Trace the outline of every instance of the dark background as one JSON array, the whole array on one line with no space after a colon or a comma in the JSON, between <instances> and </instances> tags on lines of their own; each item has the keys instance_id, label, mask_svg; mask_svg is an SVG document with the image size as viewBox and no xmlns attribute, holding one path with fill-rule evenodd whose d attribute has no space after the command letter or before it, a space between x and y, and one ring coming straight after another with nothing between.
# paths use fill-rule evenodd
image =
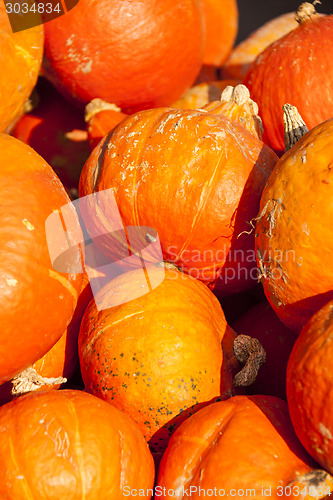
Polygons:
<instances>
[{"instance_id":1,"label":"dark background","mask_svg":"<svg viewBox=\"0 0 333 500\"><path fill-rule=\"evenodd\" d=\"M294 1L296 0L238 0L239 16L239 31L236 43L238 43L247 37L252 32L269 20L284 13L295 11L302 2L302 0ZM333 14L333 0L322 0L322 4L316 4L316 11L328 14Z\"/></svg>"}]
</instances>

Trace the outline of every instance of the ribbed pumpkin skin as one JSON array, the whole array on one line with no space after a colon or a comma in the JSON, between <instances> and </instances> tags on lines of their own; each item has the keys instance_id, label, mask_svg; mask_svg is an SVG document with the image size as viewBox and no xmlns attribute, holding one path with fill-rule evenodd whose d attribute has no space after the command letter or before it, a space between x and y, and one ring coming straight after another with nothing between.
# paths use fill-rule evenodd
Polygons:
<instances>
[{"instance_id":1,"label":"ribbed pumpkin skin","mask_svg":"<svg viewBox=\"0 0 333 500\"><path fill-rule=\"evenodd\" d=\"M137 0L126 1L118 0L80 0L79 4L64 16L45 24L45 46L44 73L61 91L66 93L79 102L87 103L97 97L117 105L126 113L158 106L168 105L178 98L194 81L200 69L203 57L204 43L204 26L199 0ZM87 30L87 18L90 22Z\"/></svg>"},{"instance_id":2,"label":"ribbed pumpkin skin","mask_svg":"<svg viewBox=\"0 0 333 500\"><path fill-rule=\"evenodd\" d=\"M80 197L112 187L124 226L149 226L157 231L162 247L164 260L174 263L183 271L228 294L253 286L256 278L253 234L244 234L250 228L248 221L257 215L262 190L277 160L277 156L258 139L254 137L240 125L222 116L199 110L178 110L162 108L137 113L127 118L110 133L91 154L83 169L80 180ZM89 223L111 231L116 225L109 214L101 220L93 206L89 218ZM114 255L111 241L109 248L105 245L104 251Z\"/></svg>"},{"instance_id":3,"label":"ribbed pumpkin skin","mask_svg":"<svg viewBox=\"0 0 333 500\"><path fill-rule=\"evenodd\" d=\"M302 330L295 344L288 362L287 377L287 393L289 410L295 430L302 444L318 463L326 470L333 474L333 454L332 437L333 433L332 416L333 399L332 388L333 381L332 370L332 361L333 351L332 346L333 320L333 301L330 301L314 315Z\"/></svg>"},{"instance_id":4,"label":"ribbed pumpkin skin","mask_svg":"<svg viewBox=\"0 0 333 500\"><path fill-rule=\"evenodd\" d=\"M95 301L91 302L84 315L79 333L79 353L82 376L86 390L107 401L124 411L136 421L154 452L163 452L173 430L183 420L186 409L197 410L194 405L207 402L218 396L229 397L233 392L232 378L238 368L232 349L234 332L227 324L218 300L202 283L175 270L166 269L163 282L147 294L118 306L110 307L113 297L128 297L143 285L141 275L137 270L122 275L108 283L96 298L102 304L108 301L108 309L97 311ZM148 273L153 283L161 269L154 267Z\"/></svg>"},{"instance_id":5,"label":"ribbed pumpkin skin","mask_svg":"<svg viewBox=\"0 0 333 500\"><path fill-rule=\"evenodd\" d=\"M251 97L259 105L259 113L263 121L264 131L263 140L280 155L284 152L283 112L281 107L287 103L296 106L309 130L333 116L333 97L331 89L331 84L333 80L333 67L332 63L333 51L333 15L328 16L317 16L300 24L298 28L276 41L264 50L251 65L243 83L250 89Z\"/></svg>"},{"instance_id":6,"label":"ribbed pumpkin skin","mask_svg":"<svg viewBox=\"0 0 333 500\"><path fill-rule=\"evenodd\" d=\"M47 246L45 227L45 221L50 214L70 201L62 185L48 164L28 146L14 138L3 134L0 138L1 157L0 174L0 263L0 325L0 383L7 381L43 356L61 336L64 332L73 315L82 281L82 275L59 273L53 269ZM81 254L79 250L73 252L73 262L81 263ZM77 222L77 231L81 230Z\"/></svg>"},{"instance_id":7,"label":"ribbed pumpkin skin","mask_svg":"<svg viewBox=\"0 0 333 500\"><path fill-rule=\"evenodd\" d=\"M260 214L256 227L256 256L262 256L261 263L263 270L261 278L266 296L276 313L284 324L298 333L315 312L333 297L333 267L332 262L333 240L333 209L330 201L333 195L332 163L333 159L333 118L319 125L310 131L303 137L281 158L265 186L260 203Z\"/></svg>"},{"instance_id":8,"label":"ribbed pumpkin skin","mask_svg":"<svg viewBox=\"0 0 333 500\"><path fill-rule=\"evenodd\" d=\"M16 400L0 408L0 463L2 474L0 489L1 498L13 500L29 500L33 498L44 500L110 500L125 498L123 487L152 489L154 478L154 469L153 460L141 433L130 419L111 405L81 391L65 390L61 391L50 391L22 396ZM142 497L149 499L151 494Z\"/></svg>"},{"instance_id":9,"label":"ribbed pumpkin skin","mask_svg":"<svg viewBox=\"0 0 333 500\"><path fill-rule=\"evenodd\" d=\"M27 101L37 81L38 76L42 61L44 44L44 33L43 26L39 26L26 30L15 33L13 33L6 13L5 2L0 2L0 65L2 69L0 79L0 132L5 131L19 116L23 114L23 106Z\"/></svg>"},{"instance_id":10,"label":"ribbed pumpkin skin","mask_svg":"<svg viewBox=\"0 0 333 500\"><path fill-rule=\"evenodd\" d=\"M206 492L210 489L224 490L226 495L237 499L244 498L244 491L252 491L251 496L262 499L269 497L275 500L281 498L285 486L298 475L310 471L311 461L298 441L289 418L287 404L282 400L269 396L236 396L224 401L215 403L201 410L184 422L171 437L168 447L161 462L156 486L166 491L187 489L197 487L197 491L190 496L193 500L199 500L204 493L199 494L199 486ZM165 494L160 497L167 500L183 497ZM243 495L236 493L243 489Z\"/></svg>"},{"instance_id":11,"label":"ribbed pumpkin skin","mask_svg":"<svg viewBox=\"0 0 333 500\"><path fill-rule=\"evenodd\" d=\"M295 12L288 12L269 21L252 33L244 40L233 49L229 57L221 69L221 74L222 78L234 78L241 81L243 80L250 65L260 53L272 43L288 33L293 29L297 28L298 24L295 19Z\"/></svg>"},{"instance_id":12,"label":"ribbed pumpkin skin","mask_svg":"<svg viewBox=\"0 0 333 500\"><path fill-rule=\"evenodd\" d=\"M255 381L251 386L247 387L247 394L261 394L279 397L286 400L286 373L287 363L293 346L297 338L293 331L286 327L279 319L267 301L255 305L247 311L231 325L237 334L244 334L258 339L264 348L266 353L266 362L261 366Z\"/></svg>"}]
</instances>

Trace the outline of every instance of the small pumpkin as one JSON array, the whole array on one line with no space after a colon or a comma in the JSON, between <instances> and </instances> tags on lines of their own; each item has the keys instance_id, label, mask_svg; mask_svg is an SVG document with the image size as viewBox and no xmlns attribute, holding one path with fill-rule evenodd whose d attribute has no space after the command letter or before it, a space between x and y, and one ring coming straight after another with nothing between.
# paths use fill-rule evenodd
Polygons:
<instances>
[{"instance_id":1,"label":"small pumpkin","mask_svg":"<svg viewBox=\"0 0 333 500\"><path fill-rule=\"evenodd\" d=\"M121 215L121 226L144 226L152 228L158 236L162 248L164 260L172 263L192 276L203 281L213 289L228 295L253 286L257 279L253 234L247 234L249 227L248 221L257 214L260 196L268 177L276 163L277 157L271 150L239 124L214 111L159 108L136 113L126 118L111 131L91 154L83 169L80 180L80 197L111 189ZM97 207L92 198L91 206L84 218L88 220L91 233L111 233L119 229L119 219L105 200L104 207ZM127 238L115 246L113 237L105 235L101 244L106 254L116 260L129 254ZM157 255L150 255L151 261L156 262Z\"/></svg>"},{"instance_id":2,"label":"small pumpkin","mask_svg":"<svg viewBox=\"0 0 333 500\"><path fill-rule=\"evenodd\" d=\"M9 135L0 134L1 157L0 162L0 206L0 300L1 304L0 319L0 384L9 380L43 356L59 339L72 319L82 284L82 275L76 271L82 259L82 253L79 247L73 248L68 258L68 273L61 273L54 269L51 262L45 228L46 219L56 210L70 202L64 188L52 169L33 149ZM74 208L69 207L68 215L71 214L71 231L73 236L82 239L81 229Z\"/></svg>"},{"instance_id":3,"label":"small pumpkin","mask_svg":"<svg viewBox=\"0 0 333 500\"><path fill-rule=\"evenodd\" d=\"M208 103L213 101L217 101L221 98L221 94L224 89L228 86L234 86L241 82L234 80L223 80L221 81L212 81L200 83L192 87L185 92L182 97L169 106L173 108L188 109L197 109L201 108Z\"/></svg>"},{"instance_id":4,"label":"small pumpkin","mask_svg":"<svg viewBox=\"0 0 333 500\"><path fill-rule=\"evenodd\" d=\"M243 82L249 88L252 98L258 105L264 128L263 140L280 156L284 153L284 135L282 106L287 103L296 106L309 130L333 116L333 99L331 89L331 83L333 79L333 15L319 16L311 3L304 2L297 11L298 27L266 48L251 65Z\"/></svg>"},{"instance_id":5,"label":"small pumpkin","mask_svg":"<svg viewBox=\"0 0 333 500\"><path fill-rule=\"evenodd\" d=\"M333 469L332 436L333 436L332 411L333 399L331 387L333 382L332 378L331 361L333 353L331 338L333 331L333 301L331 300L312 316L303 328L294 346L289 359L287 373L287 393L289 410L296 433L304 447L310 454L323 468L332 473Z\"/></svg>"},{"instance_id":6,"label":"small pumpkin","mask_svg":"<svg viewBox=\"0 0 333 500\"><path fill-rule=\"evenodd\" d=\"M43 74L63 93L80 104L86 104L97 97L120 107L124 113L132 113L139 110L168 105L180 97L194 82L202 64L204 47L204 24L199 0L144 0L132 0L128 3L121 0L80 0L79 4L66 14L45 24L45 50L43 66ZM87 19L89 19L89 29L87 29Z\"/></svg>"},{"instance_id":7,"label":"small pumpkin","mask_svg":"<svg viewBox=\"0 0 333 500\"><path fill-rule=\"evenodd\" d=\"M89 143L91 149L94 149L103 136L109 132L128 115L121 112L120 108L114 104L107 102L95 97L90 103L88 103L85 109L85 118L87 129Z\"/></svg>"},{"instance_id":8,"label":"small pumpkin","mask_svg":"<svg viewBox=\"0 0 333 500\"><path fill-rule=\"evenodd\" d=\"M237 499L244 498L245 492L249 495L262 499L269 497L275 500L288 497L297 498L301 491L288 486L296 479L300 482L316 465L306 453L295 435L290 419L286 402L272 396L249 396L239 395L220 402L214 403L200 410L185 421L174 433L160 464L157 481L157 487L162 493L161 499L167 500L185 498L184 491L193 499L199 499L202 493L217 492L219 497L231 496ZM327 494L329 488L324 479L315 486L325 485ZM171 494L177 490L176 496Z\"/></svg>"},{"instance_id":9,"label":"small pumpkin","mask_svg":"<svg viewBox=\"0 0 333 500\"><path fill-rule=\"evenodd\" d=\"M294 29L299 26L295 18L295 12L289 12L281 15L270 20L261 26L252 33L244 40L237 45L232 51L230 55L221 68L220 74L222 78L229 78L243 80L250 65L262 51L271 44Z\"/></svg>"},{"instance_id":10,"label":"small pumpkin","mask_svg":"<svg viewBox=\"0 0 333 500\"><path fill-rule=\"evenodd\" d=\"M12 135L30 146L49 163L67 189L78 188L79 177L83 166L90 153L90 149L87 140L87 133L83 116L77 108L67 101L44 79L40 79L36 90L37 106L19 120L12 131Z\"/></svg>"},{"instance_id":11,"label":"small pumpkin","mask_svg":"<svg viewBox=\"0 0 333 500\"><path fill-rule=\"evenodd\" d=\"M36 83L42 62L44 43L44 31L43 26L39 26L25 30L13 33L9 21L5 2L0 2L0 63L1 67L0 90L0 132L9 131L19 117L23 115L25 106ZM13 7L15 5L9 3L8 5Z\"/></svg>"},{"instance_id":12,"label":"small pumpkin","mask_svg":"<svg viewBox=\"0 0 333 500\"><path fill-rule=\"evenodd\" d=\"M227 324L219 302L209 289L199 281L170 268L152 266L147 269L148 283L141 270L135 270L121 275L105 285L88 307L82 320L79 337L79 354L82 377L87 391L113 404L133 418L145 436L153 452L158 455L162 453L174 428L187 416L217 396L228 397L234 393L233 376L240 367L233 354L234 332ZM159 285L152 289L154 283Z\"/></svg>"},{"instance_id":13,"label":"small pumpkin","mask_svg":"<svg viewBox=\"0 0 333 500\"><path fill-rule=\"evenodd\" d=\"M0 464L2 475L0 486L0 497L15 500L28 500L34 497L43 500L54 500L68 497L72 500L117 500L128 497L127 492L138 488L145 492L141 497L150 500L154 479L154 463L143 437L136 425L126 415L107 403L89 394L74 390L61 390L28 394L0 407Z\"/></svg>"},{"instance_id":14,"label":"small pumpkin","mask_svg":"<svg viewBox=\"0 0 333 500\"><path fill-rule=\"evenodd\" d=\"M262 193L259 214L256 219L256 252L261 279L267 299L282 322L289 328L298 333L316 311L322 307L327 301L333 298L333 269L331 256L333 239L332 230L333 213L332 206L328 201L333 195L332 163L333 159L333 119L328 120L309 131L297 141L305 124L295 118L294 108L285 106L286 125L291 124L291 137L286 131L286 139L297 142L282 156L272 173Z\"/></svg>"}]
</instances>

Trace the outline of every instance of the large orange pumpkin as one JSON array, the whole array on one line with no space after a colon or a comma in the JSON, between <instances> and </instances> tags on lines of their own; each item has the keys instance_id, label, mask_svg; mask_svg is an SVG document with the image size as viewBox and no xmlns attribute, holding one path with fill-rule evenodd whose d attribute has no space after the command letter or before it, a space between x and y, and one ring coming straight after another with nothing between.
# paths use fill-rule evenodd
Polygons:
<instances>
[{"instance_id":1,"label":"large orange pumpkin","mask_svg":"<svg viewBox=\"0 0 333 500\"><path fill-rule=\"evenodd\" d=\"M154 452L158 454L164 451L168 440L175 427L189 414L216 397L227 397L233 394L233 376L239 367L233 353L234 332L227 324L219 302L206 286L199 281L177 271L154 266L146 269L150 282L145 281L143 272L139 270L126 273L109 282L89 305L82 320L79 338L79 352L81 371L86 390L111 403L131 416L138 424ZM151 289L151 283L158 283L163 280L156 288Z\"/></svg>"},{"instance_id":2,"label":"large orange pumpkin","mask_svg":"<svg viewBox=\"0 0 333 500\"><path fill-rule=\"evenodd\" d=\"M270 498L277 500L282 497L302 498L302 489L290 486L292 482L298 480L300 484L303 476L308 473L315 464L307 454L296 437L289 417L287 403L273 396L235 396L227 400L209 405L186 420L172 436L159 468L156 491L160 491L164 500L188 498L198 500L204 496L219 497L231 497L238 499L250 496L261 499ZM330 488L323 480L327 494ZM312 483L319 487L321 483Z\"/></svg>"},{"instance_id":3,"label":"large orange pumpkin","mask_svg":"<svg viewBox=\"0 0 333 500\"><path fill-rule=\"evenodd\" d=\"M250 227L248 221L257 214L261 192L277 160L276 155L256 137L251 134L242 126L213 111L205 110L181 110L166 108L161 108L139 112L127 117L101 141L84 166L80 181L80 196L98 193L111 188L121 216L121 224L127 226L148 226L157 232L162 247L164 260L171 262L192 276L227 294L253 286L257 278L254 251L254 235L245 233ZM103 214L92 198L88 219L93 233L98 228L103 233L119 230L119 219L105 200ZM114 245L114 238L105 236L103 240L103 251L113 258L119 259L121 252ZM128 255L126 237L123 241L123 256Z\"/></svg>"},{"instance_id":4,"label":"large orange pumpkin","mask_svg":"<svg viewBox=\"0 0 333 500\"><path fill-rule=\"evenodd\" d=\"M14 123L24 112L24 107L37 81L38 76L42 61L44 42L44 31L42 26L37 27L13 33L9 21L5 6L6 2L0 2L0 64L1 68L0 87L0 132L4 131ZM13 6L16 4L8 2L9 6Z\"/></svg>"},{"instance_id":5,"label":"large orange pumpkin","mask_svg":"<svg viewBox=\"0 0 333 500\"><path fill-rule=\"evenodd\" d=\"M87 103L97 97L116 104L125 113L158 106L168 105L178 98L194 81L202 64L204 45L204 26L199 0L131 0L130 2L121 0L80 0L79 4L64 16L46 23L45 28L45 49L44 74L63 92L80 102Z\"/></svg>"},{"instance_id":6,"label":"large orange pumpkin","mask_svg":"<svg viewBox=\"0 0 333 500\"><path fill-rule=\"evenodd\" d=\"M0 408L0 464L1 470L0 495L1 499L26 500L33 498L48 500L70 499L75 500L118 500L128 497L128 492L140 489L146 493L141 497L148 500L153 495L147 491L153 487L154 475L153 460L142 435L136 425L126 415L107 403L84 392L72 390L61 391L47 391L23 396L5 405Z\"/></svg>"},{"instance_id":7,"label":"large orange pumpkin","mask_svg":"<svg viewBox=\"0 0 333 500\"><path fill-rule=\"evenodd\" d=\"M0 199L0 300L1 304L0 317L0 383L7 381L43 356L60 338L72 318L76 306L78 294L81 288L82 275L76 273L82 258L80 248L74 248L68 259L68 273L60 273L52 267L46 238L45 223L49 215L70 201L61 183L49 165L27 145L12 137L2 134L0 138L1 157L0 178L1 182ZM72 216L72 234L79 238L81 234L79 223L74 211L70 209Z\"/></svg>"},{"instance_id":8,"label":"large orange pumpkin","mask_svg":"<svg viewBox=\"0 0 333 500\"><path fill-rule=\"evenodd\" d=\"M298 11L298 17L300 24L297 28L267 47L256 59L251 65L244 80L244 84L249 88L252 97L259 107L259 113L263 121L264 131L263 140L280 155L284 152L284 138L282 106L287 103L296 106L307 126L310 129L333 116L333 98L331 88L333 77L333 15L321 16L315 13L315 9L312 4L305 2Z\"/></svg>"},{"instance_id":9,"label":"large orange pumpkin","mask_svg":"<svg viewBox=\"0 0 333 500\"><path fill-rule=\"evenodd\" d=\"M333 118L319 125L304 135L279 161L272 173L263 191L256 226L256 253L260 270L260 277L267 297L274 310L284 324L298 333L314 313L333 297L333 265L332 261L333 243L333 208L330 201L333 195L332 163L333 159Z\"/></svg>"},{"instance_id":10,"label":"large orange pumpkin","mask_svg":"<svg viewBox=\"0 0 333 500\"><path fill-rule=\"evenodd\" d=\"M330 301L312 317L302 330L294 346L288 363L287 376L287 393L289 410L295 430L302 444L321 466L332 473L333 469L333 424L332 420L333 402L332 386L333 380L331 363L333 354L332 342L333 326L333 301Z\"/></svg>"}]
</instances>

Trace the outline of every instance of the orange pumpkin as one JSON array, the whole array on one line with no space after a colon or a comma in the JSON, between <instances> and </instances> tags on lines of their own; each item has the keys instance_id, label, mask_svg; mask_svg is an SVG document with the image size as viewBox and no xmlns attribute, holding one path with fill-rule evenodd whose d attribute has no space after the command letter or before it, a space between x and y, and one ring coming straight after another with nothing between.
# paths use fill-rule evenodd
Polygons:
<instances>
[{"instance_id":1,"label":"orange pumpkin","mask_svg":"<svg viewBox=\"0 0 333 500\"><path fill-rule=\"evenodd\" d=\"M296 339L294 332L285 326L279 319L267 301L265 301L253 306L234 322L232 324L233 329L239 334L246 334L259 340L266 352L266 361L260 369L254 383L246 389L248 394L262 394L280 397L286 400L286 372L287 364L291 351Z\"/></svg>"},{"instance_id":2,"label":"orange pumpkin","mask_svg":"<svg viewBox=\"0 0 333 500\"><path fill-rule=\"evenodd\" d=\"M153 107L168 105L181 96L184 91L192 85L199 71L203 59L204 41L204 25L199 0L144 0L132 0L128 3L121 0L80 0L79 4L64 16L53 20L45 24L45 45L44 74L62 91L77 101L85 104L97 97L117 105L126 113ZM87 29L87 19L89 19L89 29Z\"/></svg>"},{"instance_id":3,"label":"orange pumpkin","mask_svg":"<svg viewBox=\"0 0 333 500\"><path fill-rule=\"evenodd\" d=\"M82 320L79 338L79 353L82 376L86 390L111 403L131 416L142 430L154 453L162 453L172 432L189 413L193 412L217 396L228 397L233 393L233 376L239 366L233 355L234 333L228 326L218 300L201 282L181 273L176 270L153 266L148 269L149 283L145 281L141 270L136 270L122 275L109 282L89 305ZM151 283L161 283L151 290Z\"/></svg>"},{"instance_id":4,"label":"orange pumpkin","mask_svg":"<svg viewBox=\"0 0 333 500\"><path fill-rule=\"evenodd\" d=\"M44 31L42 26L40 26L14 33L12 31L6 11L5 2L0 2L0 64L1 68L0 89L0 133L10 128L15 122L24 112L24 107L37 81L38 76L42 61L44 42Z\"/></svg>"},{"instance_id":5,"label":"orange pumpkin","mask_svg":"<svg viewBox=\"0 0 333 500\"><path fill-rule=\"evenodd\" d=\"M333 15L321 16L315 13L315 9L312 4L305 2L296 13L300 24L297 28L267 47L250 66L243 83L249 88L252 98L258 105L264 128L263 140L280 155L284 153L284 135L282 106L287 103L297 107L308 128L312 128L333 116L333 100L331 88L333 77Z\"/></svg>"},{"instance_id":6,"label":"orange pumpkin","mask_svg":"<svg viewBox=\"0 0 333 500\"><path fill-rule=\"evenodd\" d=\"M250 65L261 52L272 43L296 28L299 25L295 19L295 12L289 12L272 19L257 29L235 47L227 60L223 65L221 69L221 78L233 78L241 81L243 80Z\"/></svg>"},{"instance_id":7,"label":"orange pumpkin","mask_svg":"<svg viewBox=\"0 0 333 500\"><path fill-rule=\"evenodd\" d=\"M270 396L236 396L224 401L211 404L190 417L174 432L160 465L156 487L162 492L161 498L168 500L175 498L185 498L185 494L194 499L199 499L205 494L213 497L214 488L216 497L232 497L237 499L244 498L245 494L260 499L271 498L275 500L288 497L298 498L301 492L287 487L294 479L299 479L315 465L300 444L295 434L289 417L287 403L278 398ZM177 496L171 496L174 490L178 492Z\"/></svg>"},{"instance_id":8,"label":"orange pumpkin","mask_svg":"<svg viewBox=\"0 0 333 500\"><path fill-rule=\"evenodd\" d=\"M90 153L83 115L71 104L62 97L47 81L40 79L37 89L38 103L36 107L20 119L12 131L13 136L29 145L50 164L66 188L70 189L77 188L81 171L84 164Z\"/></svg>"},{"instance_id":9,"label":"orange pumpkin","mask_svg":"<svg viewBox=\"0 0 333 500\"><path fill-rule=\"evenodd\" d=\"M303 328L294 346L288 363L287 378L287 392L290 415L296 432L301 442L306 449L324 469L333 473L333 446L332 442L333 428L332 418L333 398L331 389L333 381L331 363L333 352L331 339L333 331L333 301L330 301L309 320Z\"/></svg>"},{"instance_id":10,"label":"orange pumpkin","mask_svg":"<svg viewBox=\"0 0 333 500\"><path fill-rule=\"evenodd\" d=\"M99 142L101 138L109 132L128 115L121 112L120 108L114 104L102 100L102 99L97 98L88 103L85 109L85 120L87 124L87 128L88 138L91 149L94 149Z\"/></svg>"},{"instance_id":11,"label":"orange pumpkin","mask_svg":"<svg viewBox=\"0 0 333 500\"><path fill-rule=\"evenodd\" d=\"M82 282L82 275L74 272L61 273L53 269L46 240L45 223L49 215L70 201L61 183L49 165L27 145L3 133L0 137L1 158L0 178L1 182L0 245L0 300L1 304L0 319L0 383L9 380L43 356L60 338L73 316ZM82 257L81 251L77 246L68 257L68 270L77 269ZM72 234L80 238L81 232L78 219L72 209Z\"/></svg>"},{"instance_id":12,"label":"orange pumpkin","mask_svg":"<svg viewBox=\"0 0 333 500\"><path fill-rule=\"evenodd\" d=\"M221 115L204 110L178 110L166 108L141 111L126 118L110 132L91 154L82 171L80 182L80 197L111 189L121 214L121 221L124 226L148 226L157 232L162 247L164 260L173 263L183 271L205 282L213 289L221 289L226 295L253 286L257 278L254 250L254 236L245 233L250 227L248 223L257 213L262 189L277 160L275 154L242 126ZM106 201L102 216L100 206L97 210L93 200L87 215L92 232L98 227L101 233L109 233L119 229L118 220ZM113 235L109 239L106 234L101 243L104 253L116 260L128 254L126 238L115 247ZM151 255L151 261L156 262L156 255Z\"/></svg>"},{"instance_id":13,"label":"orange pumpkin","mask_svg":"<svg viewBox=\"0 0 333 500\"><path fill-rule=\"evenodd\" d=\"M0 486L0 497L15 500L27 500L33 498L48 499L95 500L99 499L118 500L128 497L127 491L141 489L146 492L141 498L150 499L152 495L147 490L153 488L154 476L154 467L153 460L142 435L135 424L123 413L108 404L93 396L80 391L70 390L48 391L23 396L5 405L0 408L0 464L2 475Z\"/></svg>"},{"instance_id":14,"label":"orange pumpkin","mask_svg":"<svg viewBox=\"0 0 333 500\"><path fill-rule=\"evenodd\" d=\"M187 109L197 109L202 107L210 102L219 100L221 96L222 91L228 86L234 86L241 82L234 80L223 80L221 81L214 81L204 82L196 85L187 90L180 99L173 103L170 107L174 108Z\"/></svg>"},{"instance_id":15,"label":"orange pumpkin","mask_svg":"<svg viewBox=\"0 0 333 500\"><path fill-rule=\"evenodd\" d=\"M272 173L263 191L256 226L256 253L265 294L277 315L286 326L298 333L314 313L333 297L333 268L331 255L333 250L333 206L328 202L333 194L332 162L333 158L333 118L319 125L304 135L279 161Z\"/></svg>"}]
</instances>

